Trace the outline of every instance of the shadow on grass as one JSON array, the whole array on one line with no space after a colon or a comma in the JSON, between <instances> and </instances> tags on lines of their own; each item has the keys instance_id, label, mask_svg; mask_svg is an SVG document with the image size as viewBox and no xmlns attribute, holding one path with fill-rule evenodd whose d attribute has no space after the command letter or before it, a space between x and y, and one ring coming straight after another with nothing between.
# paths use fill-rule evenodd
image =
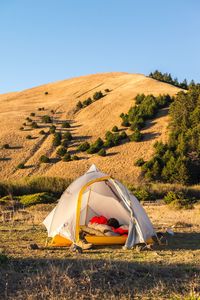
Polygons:
<instances>
[{"instance_id":1,"label":"shadow on grass","mask_svg":"<svg viewBox=\"0 0 200 300\"><path fill-rule=\"evenodd\" d=\"M28 140L34 140L40 138L37 136L33 136L29 138L25 138Z\"/></svg>"},{"instance_id":2,"label":"shadow on grass","mask_svg":"<svg viewBox=\"0 0 200 300\"><path fill-rule=\"evenodd\" d=\"M74 136L72 142L75 141L82 141L80 142L87 140L91 138L93 136Z\"/></svg>"},{"instance_id":3,"label":"shadow on grass","mask_svg":"<svg viewBox=\"0 0 200 300\"><path fill-rule=\"evenodd\" d=\"M112 153L107 153L106 156L108 157L113 156L118 154L120 152L114 152Z\"/></svg>"},{"instance_id":4,"label":"shadow on grass","mask_svg":"<svg viewBox=\"0 0 200 300\"><path fill-rule=\"evenodd\" d=\"M142 141L148 141L156 138L162 134L160 133L144 133L143 136Z\"/></svg>"},{"instance_id":5,"label":"shadow on grass","mask_svg":"<svg viewBox=\"0 0 200 300\"><path fill-rule=\"evenodd\" d=\"M23 169L29 169L35 167L35 165L31 164L33 165L25 165Z\"/></svg>"},{"instance_id":6,"label":"shadow on grass","mask_svg":"<svg viewBox=\"0 0 200 300\"><path fill-rule=\"evenodd\" d=\"M169 107L161 109L160 109L152 119L149 119L145 121L145 126L141 129L144 130L145 130L150 128L156 124L156 120L169 114Z\"/></svg>"},{"instance_id":7,"label":"shadow on grass","mask_svg":"<svg viewBox=\"0 0 200 300\"><path fill-rule=\"evenodd\" d=\"M174 237L169 235L167 236L168 244L165 249L168 250L178 250L176 251L183 250L200 250L200 233L196 232L184 232L180 233L175 233Z\"/></svg>"},{"instance_id":8,"label":"shadow on grass","mask_svg":"<svg viewBox=\"0 0 200 300\"><path fill-rule=\"evenodd\" d=\"M12 150L13 148L13 150L22 149L24 147L22 146L11 146L8 148Z\"/></svg>"},{"instance_id":9,"label":"shadow on grass","mask_svg":"<svg viewBox=\"0 0 200 300\"><path fill-rule=\"evenodd\" d=\"M143 130L146 130L150 128L156 124L156 121L155 123L154 119L150 120L148 120L145 122L145 126L141 129Z\"/></svg>"},{"instance_id":10,"label":"shadow on grass","mask_svg":"<svg viewBox=\"0 0 200 300\"><path fill-rule=\"evenodd\" d=\"M31 128L25 128L21 131L25 132L26 130L26 132L34 130Z\"/></svg>"},{"instance_id":11,"label":"shadow on grass","mask_svg":"<svg viewBox=\"0 0 200 300\"><path fill-rule=\"evenodd\" d=\"M3 157L5 158L0 158L0 161L10 161L12 159L9 157Z\"/></svg>"},{"instance_id":12,"label":"shadow on grass","mask_svg":"<svg viewBox=\"0 0 200 300\"><path fill-rule=\"evenodd\" d=\"M83 125L71 125L70 129L71 127L71 129L76 128L78 128L82 126Z\"/></svg>"},{"instance_id":13,"label":"shadow on grass","mask_svg":"<svg viewBox=\"0 0 200 300\"><path fill-rule=\"evenodd\" d=\"M50 163L54 163L52 164L60 162L62 159L63 158L57 157L53 158L50 158Z\"/></svg>"},{"instance_id":14,"label":"shadow on grass","mask_svg":"<svg viewBox=\"0 0 200 300\"><path fill-rule=\"evenodd\" d=\"M1 299L27 299L29 295L30 299L70 299L100 299L119 299L123 298L130 299L145 299L169 299L170 295L178 295L182 297L190 293L195 290L196 293L200 292L198 285L198 267L191 265L183 264L163 265L151 262L147 263L105 259L84 259L84 254L68 254L66 251L66 258L62 259L39 259L35 258L27 259L10 259L2 268L0 275L0 293Z\"/></svg>"}]
</instances>

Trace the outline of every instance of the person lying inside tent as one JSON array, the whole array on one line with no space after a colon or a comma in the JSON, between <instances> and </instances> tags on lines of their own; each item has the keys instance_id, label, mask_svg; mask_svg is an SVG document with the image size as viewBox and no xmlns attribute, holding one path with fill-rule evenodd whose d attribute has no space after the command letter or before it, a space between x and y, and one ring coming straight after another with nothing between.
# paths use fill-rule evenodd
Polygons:
<instances>
[{"instance_id":1,"label":"person lying inside tent","mask_svg":"<svg viewBox=\"0 0 200 300\"><path fill-rule=\"evenodd\" d=\"M117 219L113 218L108 219L103 216L94 216L89 222L87 226L82 226L81 228L82 232L84 232L91 235L102 236L128 236L128 225L120 225Z\"/></svg>"}]
</instances>

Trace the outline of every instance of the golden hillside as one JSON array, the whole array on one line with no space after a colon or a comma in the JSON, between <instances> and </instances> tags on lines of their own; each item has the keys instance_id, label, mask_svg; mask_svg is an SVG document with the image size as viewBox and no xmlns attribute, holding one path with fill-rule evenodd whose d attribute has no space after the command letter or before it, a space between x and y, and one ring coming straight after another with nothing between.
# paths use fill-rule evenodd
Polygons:
<instances>
[{"instance_id":1,"label":"golden hillside","mask_svg":"<svg viewBox=\"0 0 200 300\"><path fill-rule=\"evenodd\" d=\"M106 131L111 130L114 125L120 127L121 119L119 116L122 112L126 113L130 107L134 102L134 97L139 93L152 94L157 95L166 93L173 95L177 93L179 89L171 85L159 82L140 74L116 73L105 73L80 77L48 84L19 92L0 95L0 140L1 146L8 143L11 149L0 149L0 179L20 178L25 176L36 175L58 176L69 178L74 178L84 173L92 163L95 163L99 168L117 178L128 182L132 182L136 180L139 174L140 168L134 166L134 162L139 158L147 159L151 157L153 149L152 145L158 140L166 141L167 133L168 118L166 109L162 110L157 118L147 125L143 131L145 135L143 142L131 142L115 147L109 149L107 157L101 157L95 154L91 155L83 153L76 153L81 159L77 161L65 162L56 160L56 151L52 144L52 135L40 135L39 131L47 126L39 123L40 117L45 114L51 115L51 110L56 110L56 123L60 120L68 120L71 124L70 130L74 137L69 148L70 153L74 153L78 145L83 141L93 141L99 137L104 138ZM101 90L106 96L77 112L75 109L79 100L83 101L89 97L92 97L95 92ZM25 121L26 117L30 117L30 112L35 112L36 116L31 118L36 121L43 128L35 129L28 129L21 131L19 129ZM42 154L48 155L51 159L51 163L47 164L39 164L39 159ZM25 169L16 169L17 164L25 163ZM45 107L45 111L38 111L38 107ZM30 134L33 138L29 140L25 137ZM104 93L107 88L110 92ZM48 91L48 95L44 94Z\"/></svg>"}]
</instances>

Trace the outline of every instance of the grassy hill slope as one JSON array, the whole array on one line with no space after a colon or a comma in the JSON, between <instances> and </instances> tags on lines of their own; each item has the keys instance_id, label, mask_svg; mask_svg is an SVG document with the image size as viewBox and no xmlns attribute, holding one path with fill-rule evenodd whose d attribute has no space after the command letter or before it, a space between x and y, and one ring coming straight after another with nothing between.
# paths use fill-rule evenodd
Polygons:
<instances>
[{"instance_id":1,"label":"grassy hill slope","mask_svg":"<svg viewBox=\"0 0 200 300\"><path fill-rule=\"evenodd\" d=\"M166 93L173 95L177 93L179 89L168 84L157 81L140 74L116 73L105 73L79 77L40 86L19 92L0 95L0 141L1 146L5 144L9 144L11 149L0 149L0 179L20 178L25 176L36 175L58 176L63 177L74 178L84 173L91 164L95 163L99 168L117 178L129 182L137 180L140 170L139 168L134 166L134 162L139 158L150 159L153 149L152 145L158 140L166 141L167 137L167 132L168 120L167 109L161 110L155 120L148 122L142 133L145 133L143 142L129 142L116 147L110 148L107 156L102 158L97 155L90 155L82 153L76 153L77 146L83 141L93 141L99 137L104 138L105 133L115 125L121 129L121 120L119 116L122 112L126 113L130 107L134 102L134 97L139 93L152 94L157 95ZM68 150L73 154L77 154L81 159L77 161L65 162L56 160L56 149L52 145L52 135L39 135L41 129L47 130L48 125L40 124L40 117L45 114L51 115L51 110L56 110L55 120L58 130L61 128L61 121L68 120L71 125L70 131L74 137ZM79 111L76 111L76 104L81 101L93 96L94 92L102 90L104 97ZM29 129L29 127L22 131L18 130L25 121L26 117L30 117L30 112L35 112L36 116L30 118L36 121L41 128L37 129ZM39 164L39 157L44 154L51 158L51 164ZM17 164L25 162L25 169L16 169ZM38 107L45 107L45 111L38 111ZM33 137L29 140L25 138L29 134ZM104 92L107 88L111 92ZM70 129L63 129L66 131Z\"/></svg>"}]
</instances>

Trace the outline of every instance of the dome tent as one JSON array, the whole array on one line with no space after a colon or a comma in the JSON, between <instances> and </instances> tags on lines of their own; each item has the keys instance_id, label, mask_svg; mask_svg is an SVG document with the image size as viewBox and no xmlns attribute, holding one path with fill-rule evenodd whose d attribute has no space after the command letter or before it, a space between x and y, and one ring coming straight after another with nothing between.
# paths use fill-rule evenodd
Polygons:
<instances>
[{"instance_id":1,"label":"dome tent","mask_svg":"<svg viewBox=\"0 0 200 300\"><path fill-rule=\"evenodd\" d=\"M48 232L48 237L53 237L53 244L57 246L75 244L79 241L79 234L82 226L87 225L92 217L102 215L109 219L110 218L116 218L120 224L124 224L129 225L129 230L128 237L100 237L100 242L98 237L90 236L87 240L95 245L95 237L98 244L120 244L125 243L125 248L131 248L138 243L146 243L155 233L152 225L145 211L135 196L133 196L123 184L98 170L96 166L92 165L86 173L71 183L64 193L62 195L57 205L46 218L43 222Z\"/></svg>"}]
</instances>

